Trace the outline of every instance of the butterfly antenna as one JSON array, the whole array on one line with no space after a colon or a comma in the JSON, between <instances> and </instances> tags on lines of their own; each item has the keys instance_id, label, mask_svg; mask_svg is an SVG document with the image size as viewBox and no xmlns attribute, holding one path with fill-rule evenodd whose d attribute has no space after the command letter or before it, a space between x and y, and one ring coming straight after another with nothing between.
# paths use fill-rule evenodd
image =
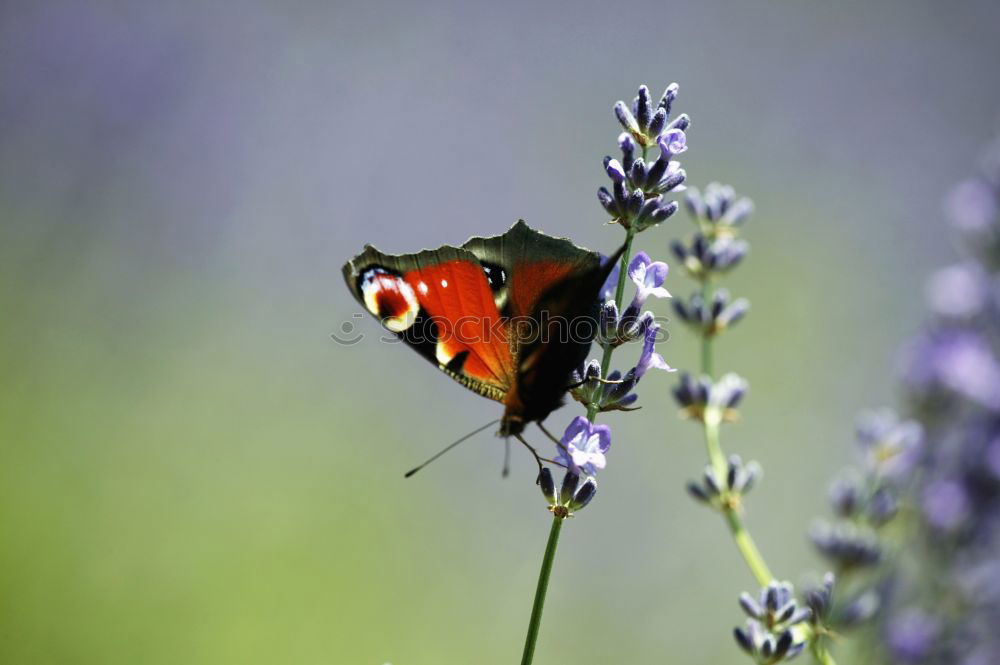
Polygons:
<instances>
[{"instance_id":1,"label":"butterfly antenna","mask_svg":"<svg viewBox=\"0 0 1000 665\"><path fill-rule=\"evenodd\" d=\"M499 423L499 419L488 423L465 435L447 446L416 467L407 472L404 477L409 478L422 469L461 443L486 429Z\"/></svg>"},{"instance_id":2,"label":"butterfly antenna","mask_svg":"<svg viewBox=\"0 0 1000 665\"><path fill-rule=\"evenodd\" d=\"M504 443L505 445L505 449L504 462L502 470L502 477L507 478L510 472L510 444L509 439L505 439Z\"/></svg>"}]
</instances>

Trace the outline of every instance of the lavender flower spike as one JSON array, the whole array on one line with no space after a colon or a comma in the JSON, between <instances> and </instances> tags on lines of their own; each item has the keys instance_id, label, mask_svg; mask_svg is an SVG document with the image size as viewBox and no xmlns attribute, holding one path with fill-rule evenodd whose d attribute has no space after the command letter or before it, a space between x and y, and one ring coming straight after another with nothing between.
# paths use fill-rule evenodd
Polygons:
<instances>
[{"instance_id":1,"label":"lavender flower spike","mask_svg":"<svg viewBox=\"0 0 1000 665\"><path fill-rule=\"evenodd\" d=\"M611 431L607 425L595 425L582 416L578 416L569 424L563 436L556 461L566 466L572 473L594 476L598 470L605 468L606 464L606 454L611 444Z\"/></svg>"}]
</instances>

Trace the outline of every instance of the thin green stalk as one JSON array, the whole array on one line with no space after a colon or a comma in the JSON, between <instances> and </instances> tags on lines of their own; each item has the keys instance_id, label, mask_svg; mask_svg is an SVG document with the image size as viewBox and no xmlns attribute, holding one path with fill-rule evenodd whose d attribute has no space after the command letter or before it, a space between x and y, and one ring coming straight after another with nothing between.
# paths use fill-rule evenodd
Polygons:
<instances>
[{"instance_id":1,"label":"thin green stalk","mask_svg":"<svg viewBox=\"0 0 1000 665\"><path fill-rule=\"evenodd\" d=\"M758 583L762 587L766 586L774 579L771 573L750 534L745 528L737 511L733 508L725 508L724 514L736 545Z\"/></svg>"},{"instance_id":2,"label":"thin green stalk","mask_svg":"<svg viewBox=\"0 0 1000 665\"><path fill-rule=\"evenodd\" d=\"M751 535L742 522L738 506L726 503L721 508L735 544L754 577L760 586L765 586L774 579L762 555L756 545ZM704 427L706 451L716 478L720 483L725 479L728 468L727 462L720 443L721 414L707 412ZM702 373L711 376L712 367L711 338L706 335L701 336L701 348ZM702 281L702 295L706 307L709 294L708 280Z\"/></svg>"},{"instance_id":3,"label":"thin green stalk","mask_svg":"<svg viewBox=\"0 0 1000 665\"><path fill-rule=\"evenodd\" d=\"M774 579L763 557L749 532L744 525L740 516L736 505L723 504L722 511L736 545L748 567L760 586L765 586ZM727 471L727 464L719 442L719 423L711 420L704 425L707 453L717 479L725 478Z\"/></svg>"},{"instance_id":4,"label":"thin green stalk","mask_svg":"<svg viewBox=\"0 0 1000 665\"><path fill-rule=\"evenodd\" d=\"M716 479L721 482L725 479L728 469L728 465L719 440L720 428L720 424L714 413L710 412L705 413L704 431L706 450L710 465L712 466Z\"/></svg>"},{"instance_id":5,"label":"thin green stalk","mask_svg":"<svg viewBox=\"0 0 1000 665\"><path fill-rule=\"evenodd\" d=\"M548 585L562 524L564 518L558 515L554 515L543 559L538 581L522 658L521 665L531 665L533 658L537 639Z\"/></svg>"},{"instance_id":6,"label":"thin green stalk","mask_svg":"<svg viewBox=\"0 0 1000 665\"><path fill-rule=\"evenodd\" d=\"M818 646L812 650L814 659L821 665L836 665L836 662L828 650L822 646Z\"/></svg>"}]
</instances>

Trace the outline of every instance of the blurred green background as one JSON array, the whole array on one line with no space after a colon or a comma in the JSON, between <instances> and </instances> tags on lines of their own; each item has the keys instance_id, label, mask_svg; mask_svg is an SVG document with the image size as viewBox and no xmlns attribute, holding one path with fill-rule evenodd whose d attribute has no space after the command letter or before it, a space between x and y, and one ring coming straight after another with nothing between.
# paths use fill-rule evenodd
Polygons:
<instances>
[{"instance_id":1,"label":"blurred green background","mask_svg":"<svg viewBox=\"0 0 1000 665\"><path fill-rule=\"evenodd\" d=\"M549 519L526 455L517 454L512 477L501 480L502 444L485 433L409 481L401 473L443 444L499 415L499 406L468 393L401 346L379 344L376 323L359 321L367 340L348 348L329 337L358 310L341 281L340 265L369 241L388 251L409 251L502 231L516 218L606 252L620 241L593 196L618 132L610 106L645 81L657 92L674 79L682 85L677 109L694 117L684 162L693 185L722 179L756 200L749 261L728 286L753 300L752 314L718 349L717 366L742 372L752 382L743 422L725 432L726 449L761 460L768 474L750 502L749 523L776 574L796 582L821 567L803 536L812 518L825 512L825 482L850 459L855 411L891 402L894 348L921 321L922 276L951 257L939 212L944 188L970 172L978 144L997 129L1000 6L987 0L948 5L929 0L880 2L500 3L376 1L349 5L305 0L284 3L4 2L0 12L0 663L321 663L372 664L511 663L519 656ZM639 413L608 415L615 441L597 500L564 529L536 663L743 663L728 635L741 618L734 597L753 584L718 519L686 498L681 487L704 464L697 428L678 421L667 392L676 378L657 373L643 381ZM668 240L689 230L680 216L640 238L641 249L666 259ZM662 352L675 367L692 367L695 347L677 327ZM580 411L571 405L550 420L557 429ZM666 286L682 294L690 289L677 269Z\"/></svg>"}]
</instances>

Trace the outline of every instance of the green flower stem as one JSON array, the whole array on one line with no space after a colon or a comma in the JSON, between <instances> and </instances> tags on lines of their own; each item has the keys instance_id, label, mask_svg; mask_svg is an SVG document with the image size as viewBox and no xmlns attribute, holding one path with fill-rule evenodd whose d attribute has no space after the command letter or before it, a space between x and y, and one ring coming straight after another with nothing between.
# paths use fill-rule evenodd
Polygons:
<instances>
[{"instance_id":1,"label":"green flower stem","mask_svg":"<svg viewBox=\"0 0 1000 665\"><path fill-rule=\"evenodd\" d=\"M750 534L744 526L736 508L725 508L724 513L735 543L740 551L744 559L761 588L765 586L774 579Z\"/></svg>"},{"instance_id":2,"label":"green flower stem","mask_svg":"<svg viewBox=\"0 0 1000 665\"><path fill-rule=\"evenodd\" d=\"M818 641L812 651L814 659L821 665L836 665L836 662L828 650L823 646L819 646Z\"/></svg>"},{"instance_id":3,"label":"green flower stem","mask_svg":"<svg viewBox=\"0 0 1000 665\"><path fill-rule=\"evenodd\" d=\"M756 545L751 535L742 522L738 504L723 503L722 511L730 530L733 540L754 577L761 587L765 586L774 578L762 555ZM704 423L705 444L708 457L716 478L721 484L726 477L728 465L720 443L720 430L722 415L714 409L708 409L705 414ZM702 373L711 376L711 338L703 334L701 341ZM708 303L708 283L706 279L702 284L702 293L705 303Z\"/></svg>"},{"instance_id":4,"label":"green flower stem","mask_svg":"<svg viewBox=\"0 0 1000 665\"><path fill-rule=\"evenodd\" d=\"M554 517L542 563L522 659L522 665L528 665L532 662L540 625L543 607L562 524L565 518L557 513ZM635 234L635 229L630 226L626 229L625 249L620 260L620 267L615 296L616 307L621 310L632 244ZM614 349L609 345L603 352L601 364L602 378L607 375ZM587 406L587 420L594 422L598 412L599 404L592 403ZM644 147L643 156L647 153Z\"/></svg>"},{"instance_id":5,"label":"green flower stem","mask_svg":"<svg viewBox=\"0 0 1000 665\"><path fill-rule=\"evenodd\" d=\"M706 409L704 416L704 428L705 444L709 462L714 471L716 480L722 483L726 477L728 469L728 465L720 443L720 434L721 416L716 409Z\"/></svg>"},{"instance_id":6,"label":"green flower stem","mask_svg":"<svg viewBox=\"0 0 1000 665\"><path fill-rule=\"evenodd\" d=\"M533 658L537 639L549 580L561 529L564 518L558 515L554 515L543 559L538 581L522 658L521 665L531 665Z\"/></svg>"},{"instance_id":7,"label":"green flower stem","mask_svg":"<svg viewBox=\"0 0 1000 665\"><path fill-rule=\"evenodd\" d=\"M734 541L744 560L761 588L765 586L773 579L772 574L749 532L744 525L737 506L725 502L722 507L722 512L728 525ZM726 477L727 469L727 464L719 443L719 432L720 424L716 418L707 418L704 428L707 452L717 479L721 480Z\"/></svg>"}]
</instances>

